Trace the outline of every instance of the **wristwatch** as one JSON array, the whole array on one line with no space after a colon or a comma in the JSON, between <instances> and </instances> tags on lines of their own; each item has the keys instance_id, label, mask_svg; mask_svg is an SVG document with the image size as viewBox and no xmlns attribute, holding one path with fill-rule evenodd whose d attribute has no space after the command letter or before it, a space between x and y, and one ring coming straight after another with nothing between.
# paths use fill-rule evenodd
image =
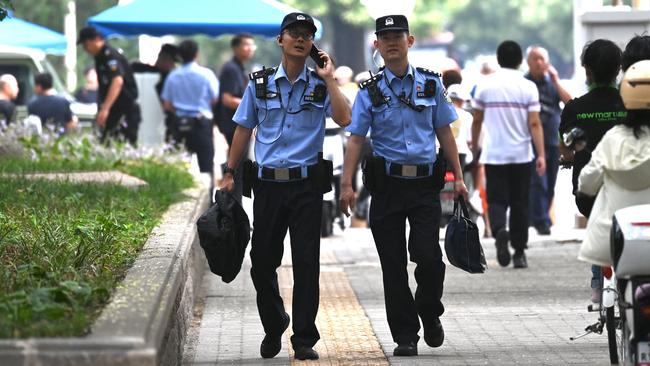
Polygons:
<instances>
[{"instance_id":1,"label":"wristwatch","mask_svg":"<svg viewBox=\"0 0 650 366\"><path fill-rule=\"evenodd\" d=\"M234 168L230 168L227 164L223 164L222 167L222 174L224 175L227 173L229 173L234 176L236 172L236 171Z\"/></svg>"}]
</instances>

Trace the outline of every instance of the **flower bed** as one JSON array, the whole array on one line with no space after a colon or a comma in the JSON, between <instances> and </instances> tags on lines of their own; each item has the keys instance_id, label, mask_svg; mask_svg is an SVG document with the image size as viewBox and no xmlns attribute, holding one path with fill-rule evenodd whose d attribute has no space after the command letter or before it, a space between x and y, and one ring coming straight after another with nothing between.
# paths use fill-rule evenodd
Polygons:
<instances>
[{"instance_id":1,"label":"flower bed","mask_svg":"<svg viewBox=\"0 0 650 366\"><path fill-rule=\"evenodd\" d=\"M138 255L149 234L170 205L183 199L183 190L193 185L193 180L179 154L131 148L127 145L115 144L111 147L102 146L91 136L77 136L58 138L48 134L40 138L11 127L0 133L0 174L0 338L79 336L87 333L92 322L109 299L114 289ZM137 188L127 188L114 183L89 183L77 184L67 181L33 180L7 173L90 171L88 170L118 170L146 181L148 185Z\"/></svg>"}]
</instances>

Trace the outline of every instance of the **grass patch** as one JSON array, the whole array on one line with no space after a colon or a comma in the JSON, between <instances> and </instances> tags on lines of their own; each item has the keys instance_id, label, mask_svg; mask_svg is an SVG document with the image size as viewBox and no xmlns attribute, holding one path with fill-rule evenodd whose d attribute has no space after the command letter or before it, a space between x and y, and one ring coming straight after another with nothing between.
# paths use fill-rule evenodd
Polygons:
<instances>
[{"instance_id":1,"label":"grass patch","mask_svg":"<svg viewBox=\"0 0 650 366\"><path fill-rule=\"evenodd\" d=\"M184 164L164 162L157 158L126 156L121 152L104 154L91 145L86 153L80 151L78 142L69 142L73 147L66 153L52 151L52 144L39 145L37 153L26 141L28 158L22 157L0 158L0 173L44 171L97 170L117 169L149 182L147 186L134 189L112 184L81 184L43 180L29 180L22 177L0 177L0 338L48 337L53 336L77 336L85 334L114 289L136 258L150 232L170 205L183 199L182 191L194 184Z\"/></svg>"}]
</instances>

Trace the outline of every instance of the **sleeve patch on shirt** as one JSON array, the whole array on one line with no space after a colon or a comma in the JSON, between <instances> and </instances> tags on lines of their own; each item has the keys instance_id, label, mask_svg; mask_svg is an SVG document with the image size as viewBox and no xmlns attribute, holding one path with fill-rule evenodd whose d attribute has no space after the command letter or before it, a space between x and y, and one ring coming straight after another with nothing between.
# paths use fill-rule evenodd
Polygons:
<instances>
[{"instance_id":1,"label":"sleeve patch on shirt","mask_svg":"<svg viewBox=\"0 0 650 366\"><path fill-rule=\"evenodd\" d=\"M443 92L443 95L446 101L450 104L452 104L452 102L448 94L446 88Z\"/></svg>"},{"instance_id":2,"label":"sleeve patch on shirt","mask_svg":"<svg viewBox=\"0 0 650 366\"><path fill-rule=\"evenodd\" d=\"M107 63L109 69L114 72L118 70L119 64L119 62L118 61L113 59L114 60L109 60Z\"/></svg>"}]
</instances>

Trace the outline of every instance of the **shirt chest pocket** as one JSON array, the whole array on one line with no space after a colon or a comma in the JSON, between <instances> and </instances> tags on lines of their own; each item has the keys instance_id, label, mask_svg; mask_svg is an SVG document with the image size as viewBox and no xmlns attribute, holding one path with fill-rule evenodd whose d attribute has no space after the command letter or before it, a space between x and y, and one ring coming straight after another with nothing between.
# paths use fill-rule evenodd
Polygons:
<instances>
[{"instance_id":1,"label":"shirt chest pocket","mask_svg":"<svg viewBox=\"0 0 650 366\"><path fill-rule=\"evenodd\" d=\"M325 114L324 107L324 102L320 102L308 101L302 100L300 107L300 112L294 116L295 123L298 128L307 129L311 129L318 128L324 125Z\"/></svg>"},{"instance_id":2,"label":"shirt chest pocket","mask_svg":"<svg viewBox=\"0 0 650 366\"><path fill-rule=\"evenodd\" d=\"M433 97L429 98L416 98L415 101L416 108L420 108L423 109L419 112L414 111L418 118L415 119L416 123L423 127L428 127L433 128L434 125L433 121L438 106L434 98Z\"/></svg>"},{"instance_id":3,"label":"shirt chest pocket","mask_svg":"<svg viewBox=\"0 0 650 366\"><path fill-rule=\"evenodd\" d=\"M388 103L383 103L378 106L372 106L371 109L372 117L374 122L377 127L380 126L390 129L394 130L394 128L401 128L402 119L401 112L399 102L396 103L392 101Z\"/></svg>"},{"instance_id":4,"label":"shirt chest pocket","mask_svg":"<svg viewBox=\"0 0 650 366\"><path fill-rule=\"evenodd\" d=\"M275 125L279 126L282 121L282 115L283 115L280 102L277 97L270 99L264 99L258 98L256 99L257 121L258 126L262 125L267 126Z\"/></svg>"}]
</instances>

